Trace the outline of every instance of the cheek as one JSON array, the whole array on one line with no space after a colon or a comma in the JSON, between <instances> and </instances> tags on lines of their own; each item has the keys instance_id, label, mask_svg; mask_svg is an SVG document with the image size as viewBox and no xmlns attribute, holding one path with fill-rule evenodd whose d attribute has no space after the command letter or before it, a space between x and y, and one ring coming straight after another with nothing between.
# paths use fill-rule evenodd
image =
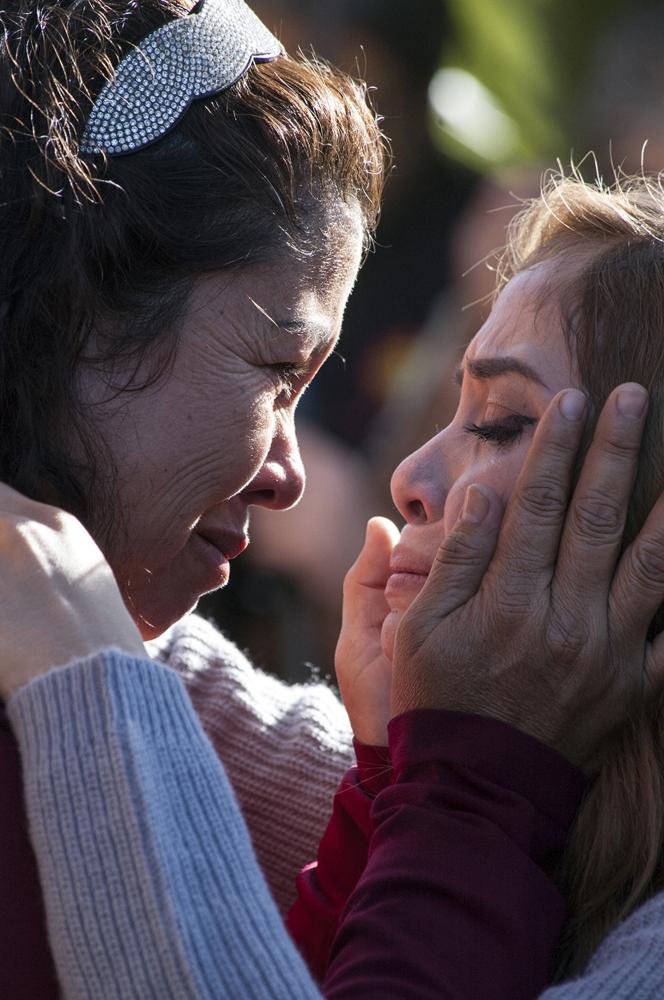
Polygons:
<instances>
[{"instance_id":1,"label":"cheek","mask_svg":"<svg viewBox=\"0 0 664 1000\"><path fill-rule=\"evenodd\" d=\"M199 412L192 421L192 427L201 431L192 444L193 452L198 455L201 462L210 462L210 470L226 482L227 495L236 494L252 479L266 458L274 431L275 418L272 394L248 392L235 401L233 405L216 407L213 412Z\"/></svg>"},{"instance_id":2,"label":"cheek","mask_svg":"<svg viewBox=\"0 0 664 1000\"><path fill-rule=\"evenodd\" d=\"M131 422L104 427L118 466L122 505L130 511L132 523L141 522L141 529L151 536L156 532L169 536L183 529L211 507L237 494L254 476L264 460L271 443L274 423L273 394L248 384L231 397L215 392L182 394L179 398L155 400L140 413L133 413Z\"/></svg>"},{"instance_id":3,"label":"cheek","mask_svg":"<svg viewBox=\"0 0 664 1000\"><path fill-rule=\"evenodd\" d=\"M444 518L444 530L446 535L452 528L461 513L467 488L473 484L489 486L505 504L508 501L514 489L515 484L526 457L530 439L511 447L500 450L483 445L479 448L473 461L465 469L450 489L445 507Z\"/></svg>"},{"instance_id":4,"label":"cheek","mask_svg":"<svg viewBox=\"0 0 664 1000\"><path fill-rule=\"evenodd\" d=\"M190 461L199 466L202 474L207 463L211 475L217 476L223 471L225 479L232 476L237 481L233 493L243 486L263 459L273 422L274 395L264 378L249 374L243 377L237 375L231 385L221 379L199 387L172 406L172 419L164 422L161 432L162 440L173 452L177 448L179 465L184 466Z\"/></svg>"}]
</instances>

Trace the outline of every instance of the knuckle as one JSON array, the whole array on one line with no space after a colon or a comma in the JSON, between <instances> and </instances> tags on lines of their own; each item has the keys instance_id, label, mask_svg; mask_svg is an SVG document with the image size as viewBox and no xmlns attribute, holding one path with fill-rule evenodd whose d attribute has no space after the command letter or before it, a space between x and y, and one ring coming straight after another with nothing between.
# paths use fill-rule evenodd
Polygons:
<instances>
[{"instance_id":1,"label":"knuckle","mask_svg":"<svg viewBox=\"0 0 664 1000\"><path fill-rule=\"evenodd\" d=\"M59 531L80 531L82 527L81 521L73 514L63 509L50 506L44 506L42 512L42 519L43 523L50 526Z\"/></svg>"},{"instance_id":2,"label":"knuckle","mask_svg":"<svg viewBox=\"0 0 664 1000\"><path fill-rule=\"evenodd\" d=\"M589 636L589 629L587 624L584 620L577 618L567 618L557 615L552 618L548 625L545 638L547 647L558 665L570 664L577 661L588 644Z\"/></svg>"},{"instance_id":3,"label":"knuckle","mask_svg":"<svg viewBox=\"0 0 664 1000\"><path fill-rule=\"evenodd\" d=\"M507 583L502 585L496 597L496 611L503 631L506 625L520 621L529 614L532 608L532 591L525 578L521 581L511 585Z\"/></svg>"},{"instance_id":4,"label":"knuckle","mask_svg":"<svg viewBox=\"0 0 664 1000\"><path fill-rule=\"evenodd\" d=\"M555 478L546 478L526 485L518 492L517 501L522 511L540 522L558 521L561 511L565 509L568 501L567 490Z\"/></svg>"},{"instance_id":5,"label":"knuckle","mask_svg":"<svg viewBox=\"0 0 664 1000\"><path fill-rule=\"evenodd\" d=\"M457 530L448 535L441 544L436 554L435 561L449 567L467 567L476 566L480 558L480 554L465 530Z\"/></svg>"},{"instance_id":6,"label":"knuckle","mask_svg":"<svg viewBox=\"0 0 664 1000\"><path fill-rule=\"evenodd\" d=\"M73 515L63 509L52 507L44 507L42 514L42 519L44 523L49 523L55 526L64 528L75 523L76 519Z\"/></svg>"},{"instance_id":7,"label":"knuckle","mask_svg":"<svg viewBox=\"0 0 664 1000\"><path fill-rule=\"evenodd\" d=\"M347 572L344 578L342 588L342 594L348 606L354 609L354 603L357 596L362 590L362 581L360 573L356 567L352 566Z\"/></svg>"},{"instance_id":8,"label":"knuckle","mask_svg":"<svg viewBox=\"0 0 664 1000\"><path fill-rule=\"evenodd\" d=\"M351 591L354 586L357 573L356 564L353 564L347 571L344 577L343 584L343 592L344 594Z\"/></svg>"},{"instance_id":9,"label":"knuckle","mask_svg":"<svg viewBox=\"0 0 664 1000\"><path fill-rule=\"evenodd\" d=\"M631 552L633 569L633 575L647 585L661 586L664 581L664 544L659 543L654 540L637 537L633 543Z\"/></svg>"},{"instance_id":10,"label":"knuckle","mask_svg":"<svg viewBox=\"0 0 664 1000\"><path fill-rule=\"evenodd\" d=\"M599 443L601 451L610 458L622 463L626 462L630 465L633 463L638 452L640 441L640 425L635 421L621 428L612 427Z\"/></svg>"},{"instance_id":11,"label":"knuckle","mask_svg":"<svg viewBox=\"0 0 664 1000\"><path fill-rule=\"evenodd\" d=\"M571 468L577 452L577 445L574 433L571 425L564 428L558 427L557 431L549 430L557 436L551 436L541 443L540 450L540 469L542 475L561 474Z\"/></svg>"},{"instance_id":12,"label":"knuckle","mask_svg":"<svg viewBox=\"0 0 664 1000\"><path fill-rule=\"evenodd\" d=\"M578 534L591 541L602 542L608 540L612 541L622 535L624 516L622 506L605 493L595 490L591 490L583 496L575 499L570 508L570 514L573 530Z\"/></svg>"}]
</instances>

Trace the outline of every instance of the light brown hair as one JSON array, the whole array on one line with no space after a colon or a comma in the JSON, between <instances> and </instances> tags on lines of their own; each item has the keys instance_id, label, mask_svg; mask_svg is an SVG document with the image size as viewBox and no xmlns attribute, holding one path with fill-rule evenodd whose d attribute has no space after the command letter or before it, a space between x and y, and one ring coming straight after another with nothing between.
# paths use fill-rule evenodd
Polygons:
<instances>
[{"instance_id":1,"label":"light brown hair","mask_svg":"<svg viewBox=\"0 0 664 1000\"><path fill-rule=\"evenodd\" d=\"M659 178L623 177L612 186L586 184L579 177L552 176L540 197L527 205L511 224L508 246L499 267L500 286L517 273L545 260L556 259L561 265L549 291L559 301L562 328L588 397L591 414L597 415L610 391L621 382L636 381L649 389L650 405L640 456L639 469L629 507L624 545L631 543L664 487L664 192ZM565 853L560 878L568 898L570 915L561 953L560 975L580 971L608 931L642 902L664 887L664 700L657 698L640 703L606 750L605 761L580 810ZM664 627L662 608L651 626L650 634Z\"/></svg>"},{"instance_id":2,"label":"light brown hair","mask_svg":"<svg viewBox=\"0 0 664 1000\"><path fill-rule=\"evenodd\" d=\"M383 179L385 145L363 85L322 62L286 56L251 67L238 83L219 96L194 102L174 130L140 152L112 158L82 155L78 145L94 98L121 58L139 39L192 7L182 0L20 0L0 13L0 424L0 478L31 497L57 503L79 517L97 536L108 531L119 507L101 487L100 468L105 469L104 490L113 482L111 449L93 430L79 399L78 379L83 365L95 365L119 392L144 388L167 371L175 356L180 322L196 277L213 270L240 268L293 253L308 254L320 239L321 206L340 201L359 204L368 238L376 223ZM153 372L147 382L123 377L127 370L135 372L146 358ZM92 333L102 348L91 356Z\"/></svg>"}]
</instances>

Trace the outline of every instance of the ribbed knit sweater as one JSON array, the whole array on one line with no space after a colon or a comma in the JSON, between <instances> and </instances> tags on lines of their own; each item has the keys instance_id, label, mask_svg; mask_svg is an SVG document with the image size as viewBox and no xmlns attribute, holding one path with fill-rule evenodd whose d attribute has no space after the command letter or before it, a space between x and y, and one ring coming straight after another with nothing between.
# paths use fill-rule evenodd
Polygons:
<instances>
[{"instance_id":1,"label":"ribbed knit sweater","mask_svg":"<svg viewBox=\"0 0 664 1000\"><path fill-rule=\"evenodd\" d=\"M65 1000L137 1000L145 998L201 1000L316 997L321 996L288 937L255 858L242 814L213 746L204 735L181 682L171 669L109 651L53 671L28 685L12 698L7 709L21 747L32 836L40 867L53 950ZM546 1000L591 1000L607 998L644 1000L664 996L664 899L659 896L641 908L605 940L583 978L545 992ZM178 643L183 651L180 672L192 691L201 683L224 642L204 623L190 621L162 641L162 654L175 667ZM273 692L276 717L301 734L300 712L310 699L328 698L316 688L285 692L280 684L258 675L255 683ZM308 812L311 772L303 768L304 787L301 801L291 788L283 810L276 802L270 821L295 831ZM269 709L254 694L252 669L238 656L234 696L253 719ZM337 737L311 740L313 757L337 754L333 770L346 754L347 731L342 724ZM272 741L265 721L265 745L246 746L228 769L251 770ZM298 851L283 843L290 859L283 865L272 856L270 877L279 891ZM313 708L305 729L315 734L328 710ZM266 824L263 850L266 857L275 853ZM201 654L198 670L185 667Z\"/></svg>"},{"instance_id":2,"label":"ribbed knit sweater","mask_svg":"<svg viewBox=\"0 0 664 1000\"><path fill-rule=\"evenodd\" d=\"M353 761L352 736L347 715L334 691L323 683L288 685L252 665L243 653L211 624L197 615L188 615L160 637L146 644L150 655L172 668L182 679L202 725L225 768L247 824L256 854L273 896L283 914L294 900L294 880L300 869L314 858L329 815L333 797L342 776Z\"/></svg>"}]
</instances>

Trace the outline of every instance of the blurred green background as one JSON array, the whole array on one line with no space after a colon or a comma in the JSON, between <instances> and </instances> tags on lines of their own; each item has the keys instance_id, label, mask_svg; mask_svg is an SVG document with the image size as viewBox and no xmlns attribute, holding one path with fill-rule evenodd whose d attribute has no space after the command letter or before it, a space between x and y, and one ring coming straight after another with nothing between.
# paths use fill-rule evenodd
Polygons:
<instances>
[{"instance_id":1,"label":"blurred green background","mask_svg":"<svg viewBox=\"0 0 664 1000\"><path fill-rule=\"evenodd\" d=\"M585 154L583 129L578 117L579 94L585 88L598 42L619 19L656 5L625 0L449 0L449 10L453 25L453 34L442 54L444 66L462 68L481 83L507 120L505 141L501 143L486 141L481 150L456 139L454 129L434 123L433 134L445 151L480 169L498 165L538 161L548 163L557 157L566 158L572 149Z\"/></svg>"}]
</instances>

